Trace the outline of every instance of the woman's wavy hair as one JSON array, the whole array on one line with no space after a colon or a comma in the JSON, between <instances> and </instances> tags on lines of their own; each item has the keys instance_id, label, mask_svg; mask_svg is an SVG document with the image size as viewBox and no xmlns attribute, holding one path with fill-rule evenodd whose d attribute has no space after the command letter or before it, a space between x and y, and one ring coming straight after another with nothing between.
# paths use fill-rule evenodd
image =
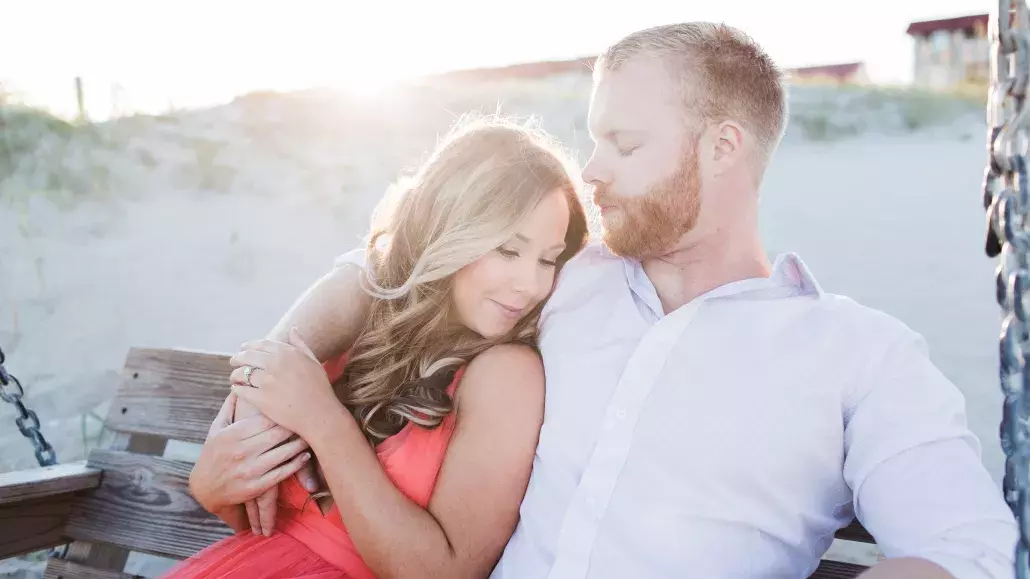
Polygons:
<instances>
[{"instance_id":1,"label":"woman's wavy hair","mask_svg":"<svg viewBox=\"0 0 1030 579\"><path fill-rule=\"evenodd\" d=\"M335 393L355 417L370 443L374 445L399 431L409 422L431 429L452 411L452 401L446 391L458 368L494 344L516 342L536 348L536 329L543 303L539 304L502 337L484 338L453 322L451 288L454 274L513 237L521 223L550 191L564 190L570 212L564 250L556 262L559 269L587 243L588 221L573 176L577 174L573 161L552 137L536 126L493 117L467 117L455 125L413 177L397 189L400 194L377 207L366 249L365 289L374 299L363 329L350 352L344 372L334 385Z\"/></svg>"}]
</instances>

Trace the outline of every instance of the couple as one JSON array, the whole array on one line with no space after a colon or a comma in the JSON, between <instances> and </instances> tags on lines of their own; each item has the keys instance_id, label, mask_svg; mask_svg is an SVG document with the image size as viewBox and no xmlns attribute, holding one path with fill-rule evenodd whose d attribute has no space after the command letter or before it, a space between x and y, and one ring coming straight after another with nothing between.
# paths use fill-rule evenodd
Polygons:
<instances>
[{"instance_id":1,"label":"couple","mask_svg":"<svg viewBox=\"0 0 1030 579\"><path fill-rule=\"evenodd\" d=\"M190 478L196 499L239 532L177 565L169 577L473 577L563 579L591 577L804 578L814 570L837 530L857 515L889 557L865 573L865 578L988 579L1011 577L1017 527L999 491L982 465L959 391L930 363L921 337L893 318L822 290L799 258L788 254L768 263L758 232L758 189L784 129L787 107L781 74L763 50L735 28L705 22L649 28L621 39L598 58L588 120L596 148L582 173L602 214L604 244L588 242L586 219L566 157L543 133L493 120L468 123L446 137L394 205L377 214L367 247L347 254L295 304L268 338L245 344L232 360L234 384Z\"/></svg>"}]
</instances>

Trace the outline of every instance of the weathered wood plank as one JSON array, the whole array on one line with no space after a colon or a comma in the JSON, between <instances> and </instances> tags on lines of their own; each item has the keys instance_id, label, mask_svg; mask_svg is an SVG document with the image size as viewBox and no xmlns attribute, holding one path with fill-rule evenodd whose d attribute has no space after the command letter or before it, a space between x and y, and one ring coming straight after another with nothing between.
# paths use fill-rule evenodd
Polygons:
<instances>
[{"instance_id":1,"label":"weathered wood plank","mask_svg":"<svg viewBox=\"0 0 1030 579\"><path fill-rule=\"evenodd\" d=\"M103 569L99 569L80 564L70 561L58 559L52 559L48 561L43 577L43 579L143 579L138 575L130 575L118 571Z\"/></svg>"},{"instance_id":2,"label":"weathered wood plank","mask_svg":"<svg viewBox=\"0 0 1030 579\"><path fill-rule=\"evenodd\" d=\"M129 550L117 546L103 543L93 543L82 541L74 541L68 545L65 555L66 560L91 568L103 570L123 571L129 555ZM163 438L139 434L117 433L108 446L108 450L127 451L152 455L162 455L167 445L167 440Z\"/></svg>"},{"instance_id":3,"label":"weathered wood plank","mask_svg":"<svg viewBox=\"0 0 1030 579\"><path fill-rule=\"evenodd\" d=\"M809 579L853 579L869 568L861 565L827 560L823 560L814 574L809 577Z\"/></svg>"},{"instance_id":4,"label":"weathered wood plank","mask_svg":"<svg viewBox=\"0 0 1030 579\"><path fill-rule=\"evenodd\" d=\"M66 533L77 540L108 543L136 551L177 558L185 558L216 541L230 535L234 532L220 520L203 509L188 492L188 480L192 464L157 457L109 450L94 450L89 457L88 465L105 471L100 486L73 506Z\"/></svg>"},{"instance_id":5,"label":"weathered wood plank","mask_svg":"<svg viewBox=\"0 0 1030 579\"><path fill-rule=\"evenodd\" d=\"M0 559L48 548L68 542L64 534L65 524L70 514L73 494L46 497L0 505Z\"/></svg>"},{"instance_id":6,"label":"weathered wood plank","mask_svg":"<svg viewBox=\"0 0 1030 579\"><path fill-rule=\"evenodd\" d=\"M81 490L96 487L99 483L101 471L87 466L85 460L79 462L0 473L0 505L30 500L55 495L72 493Z\"/></svg>"},{"instance_id":7,"label":"weathered wood plank","mask_svg":"<svg viewBox=\"0 0 1030 579\"><path fill-rule=\"evenodd\" d=\"M875 539L857 520L853 520L848 526L835 532L835 537L838 539L858 542L870 544L875 544Z\"/></svg>"},{"instance_id":8,"label":"weathered wood plank","mask_svg":"<svg viewBox=\"0 0 1030 579\"><path fill-rule=\"evenodd\" d=\"M109 409L106 426L112 430L153 435L192 442L203 442L211 423L229 391L229 356L185 350L132 348L128 353L116 399Z\"/></svg>"}]
</instances>

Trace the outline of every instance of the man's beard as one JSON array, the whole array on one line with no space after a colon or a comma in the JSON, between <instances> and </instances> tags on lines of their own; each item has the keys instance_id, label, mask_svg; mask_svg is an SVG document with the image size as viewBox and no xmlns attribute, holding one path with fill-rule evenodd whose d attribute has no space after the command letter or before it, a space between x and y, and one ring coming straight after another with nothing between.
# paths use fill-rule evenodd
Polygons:
<instances>
[{"instance_id":1,"label":"man's beard","mask_svg":"<svg viewBox=\"0 0 1030 579\"><path fill-rule=\"evenodd\" d=\"M609 249L617 255L640 259L660 255L670 250L682 236L696 225L701 209L700 188L697 151L690 151L684 158L676 173L669 178L651 188L645 195L638 197L624 197L616 196L602 186L595 189L594 200L596 204L611 207L609 214L602 217L602 239Z\"/></svg>"}]
</instances>

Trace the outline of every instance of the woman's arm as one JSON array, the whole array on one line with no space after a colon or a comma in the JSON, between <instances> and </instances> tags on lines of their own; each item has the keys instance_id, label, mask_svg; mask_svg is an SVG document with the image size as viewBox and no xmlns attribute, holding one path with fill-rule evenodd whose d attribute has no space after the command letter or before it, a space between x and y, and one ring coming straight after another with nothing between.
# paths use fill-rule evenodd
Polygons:
<instances>
[{"instance_id":1,"label":"woman's arm","mask_svg":"<svg viewBox=\"0 0 1030 579\"><path fill-rule=\"evenodd\" d=\"M526 490L543 416L544 374L538 355L525 346L505 345L492 348L475 358L466 369L456 400L456 426L428 510L424 510L404 496L387 477L376 456L349 413L340 405L315 422L305 435L317 457L353 541L365 561L378 577L486 577L498 560L517 523L520 504Z\"/></svg>"}]
</instances>

